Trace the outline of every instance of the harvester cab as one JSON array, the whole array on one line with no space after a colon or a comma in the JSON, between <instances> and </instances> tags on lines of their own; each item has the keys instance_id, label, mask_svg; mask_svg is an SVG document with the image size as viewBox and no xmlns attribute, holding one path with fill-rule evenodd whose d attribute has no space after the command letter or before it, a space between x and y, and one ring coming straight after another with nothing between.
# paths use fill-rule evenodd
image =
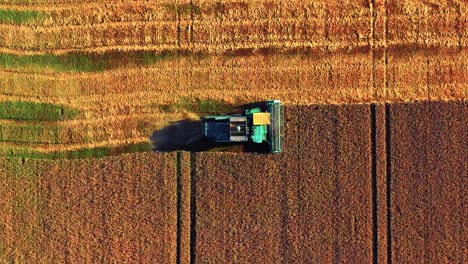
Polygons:
<instances>
[{"instance_id":1,"label":"harvester cab","mask_svg":"<svg viewBox=\"0 0 468 264\"><path fill-rule=\"evenodd\" d=\"M233 143L244 142L248 144L268 144L268 153L278 153L282 152L282 105L280 100L269 100L254 107L245 109L244 114L238 114L214 116L207 116L204 120L204 136L212 141L219 143Z\"/></svg>"}]
</instances>

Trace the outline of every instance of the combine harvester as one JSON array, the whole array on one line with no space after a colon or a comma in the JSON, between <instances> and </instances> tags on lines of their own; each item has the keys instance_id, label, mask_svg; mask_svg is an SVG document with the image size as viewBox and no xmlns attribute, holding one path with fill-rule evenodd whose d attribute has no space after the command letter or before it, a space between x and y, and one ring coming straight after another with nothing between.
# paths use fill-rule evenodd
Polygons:
<instances>
[{"instance_id":1,"label":"combine harvester","mask_svg":"<svg viewBox=\"0 0 468 264\"><path fill-rule=\"evenodd\" d=\"M282 146L282 105L279 100L269 100L263 103L255 104L259 106L252 108L246 108L244 114L238 114L214 116L207 116L204 120L204 136L217 144L241 143L256 145L268 145L268 153L280 153L283 151Z\"/></svg>"}]
</instances>

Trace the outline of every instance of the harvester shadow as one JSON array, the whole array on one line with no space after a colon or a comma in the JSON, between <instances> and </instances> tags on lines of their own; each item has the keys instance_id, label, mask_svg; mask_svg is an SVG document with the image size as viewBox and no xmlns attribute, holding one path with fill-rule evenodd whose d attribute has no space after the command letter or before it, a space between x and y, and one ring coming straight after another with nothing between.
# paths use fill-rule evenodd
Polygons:
<instances>
[{"instance_id":1,"label":"harvester shadow","mask_svg":"<svg viewBox=\"0 0 468 264\"><path fill-rule=\"evenodd\" d=\"M217 143L209 140L204 137L203 128L204 128L203 121L185 120L174 122L168 126L153 132L150 139L153 144L155 151L160 152L182 151L199 152L209 151L210 152L246 152L265 153L268 149L268 145L247 143L242 144L238 143Z\"/></svg>"},{"instance_id":2,"label":"harvester shadow","mask_svg":"<svg viewBox=\"0 0 468 264\"><path fill-rule=\"evenodd\" d=\"M213 143L204 138L203 129L203 123L204 122L187 119L175 122L159 130L153 132L150 139L154 146L154 151L167 152L181 150L196 152L205 151L215 147Z\"/></svg>"}]
</instances>

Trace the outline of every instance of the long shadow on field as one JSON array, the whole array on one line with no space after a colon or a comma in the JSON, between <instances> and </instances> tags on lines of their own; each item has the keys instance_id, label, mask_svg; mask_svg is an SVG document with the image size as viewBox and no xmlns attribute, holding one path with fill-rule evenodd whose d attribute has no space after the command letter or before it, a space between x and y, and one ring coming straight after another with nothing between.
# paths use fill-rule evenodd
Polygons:
<instances>
[{"instance_id":1,"label":"long shadow on field","mask_svg":"<svg viewBox=\"0 0 468 264\"><path fill-rule=\"evenodd\" d=\"M213 151L220 152L247 152L266 153L268 150L268 144L238 143L217 143L205 138L203 132L204 126L202 121L182 120L173 123L168 126L156 131L154 131L150 139L154 146L154 150L160 152L167 152L181 150L193 152Z\"/></svg>"},{"instance_id":2,"label":"long shadow on field","mask_svg":"<svg viewBox=\"0 0 468 264\"><path fill-rule=\"evenodd\" d=\"M204 125L203 120L197 121L187 119L171 123L169 126L153 132L150 139L154 146L155 151L165 152L181 150L195 152L209 151L228 152L245 152L268 153L268 143L257 144L248 142L242 143L217 143L207 139L204 135ZM255 107L263 107L265 102L258 102L256 103L246 104L238 107L236 113L244 113L246 109L251 109Z\"/></svg>"},{"instance_id":3,"label":"long shadow on field","mask_svg":"<svg viewBox=\"0 0 468 264\"><path fill-rule=\"evenodd\" d=\"M196 152L201 151L205 151L213 148L212 143L204 138L203 127L203 123L200 121L186 120L182 120L173 123L168 126L156 131L154 131L150 139L154 146L156 151L160 151L164 152L180 150L192 151Z\"/></svg>"}]
</instances>

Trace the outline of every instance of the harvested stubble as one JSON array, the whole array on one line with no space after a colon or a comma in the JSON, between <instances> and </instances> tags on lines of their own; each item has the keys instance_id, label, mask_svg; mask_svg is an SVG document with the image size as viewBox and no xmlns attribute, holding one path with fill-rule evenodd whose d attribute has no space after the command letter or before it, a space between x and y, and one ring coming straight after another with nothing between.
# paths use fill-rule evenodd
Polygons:
<instances>
[{"instance_id":1,"label":"harvested stubble","mask_svg":"<svg viewBox=\"0 0 468 264\"><path fill-rule=\"evenodd\" d=\"M27 73L2 73L0 90L6 99L39 96L37 100L44 102L63 102L87 111L86 115L92 118L133 113L138 114L154 112L151 105L170 105L185 97L217 100L232 104L244 103L273 97L280 98L286 103L295 103L299 95L301 104L322 103L338 104L351 102L388 101L402 101L441 98L447 99L462 98L466 95L466 67L465 63L468 53L464 51L443 49L430 51L417 51L410 49L389 50L387 55L388 65L384 64L386 57L384 53L367 51L351 53L326 54L322 53L276 54L251 54L244 56L182 56L158 62L157 66L152 66L140 69L134 68L130 69L124 68L102 73L44 75ZM69 89L60 89L65 85ZM29 88L24 90L26 84Z\"/></svg>"},{"instance_id":2,"label":"harvested stubble","mask_svg":"<svg viewBox=\"0 0 468 264\"><path fill-rule=\"evenodd\" d=\"M0 9L0 21L1 23L12 24L22 24L34 22L40 22L44 20L47 16L47 14L43 12L36 11L32 11L11 9Z\"/></svg>"},{"instance_id":3,"label":"harvested stubble","mask_svg":"<svg viewBox=\"0 0 468 264\"><path fill-rule=\"evenodd\" d=\"M67 106L54 104L41 102L42 103L37 103L25 101L0 101L0 119L28 120L47 121L56 121L63 120L72 119L79 115L80 112L76 109L73 109Z\"/></svg>"},{"instance_id":4,"label":"harvested stubble","mask_svg":"<svg viewBox=\"0 0 468 264\"><path fill-rule=\"evenodd\" d=\"M288 126L285 132L286 136L287 153L273 156L267 155L220 153L201 153L196 155L196 220L195 258L197 262L223 263L227 262L250 263L301 262L320 263L338 261L370 262L372 258L372 200L370 138L370 117L369 106L319 106L288 108L287 112Z\"/></svg>"},{"instance_id":5,"label":"harvested stubble","mask_svg":"<svg viewBox=\"0 0 468 264\"><path fill-rule=\"evenodd\" d=\"M374 1L353 1L336 3L328 1L242 1L238 2L192 1L183 0L175 3L159 3L150 6L146 3L121 4L111 5L90 5L78 10L79 5L72 5L59 11L50 8L51 18L29 26L0 26L0 38L4 49L21 53L26 51L37 52L51 51L59 53L81 50L89 51L150 49L160 51L166 49L175 50L185 47L191 51L204 51L217 52L241 48L279 48L283 49L313 47L325 50L344 50L370 46L380 48L388 46L415 45L422 47L429 45L460 47L466 43L466 2L426 4L408 0L402 1ZM16 30L11 35L12 27Z\"/></svg>"},{"instance_id":6,"label":"harvested stubble","mask_svg":"<svg viewBox=\"0 0 468 264\"><path fill-rule=\"evenodd\" d=\"M52 145L28 144L22 145L22 144L0 143L0 157L7 157L33 159L74 159L97 158L102 158L108 156L139 152L148 152L154 150L154 145L146 138L140 138L131 140L135 142L132 142L128 140L123 141L106 141L97 143L85 144L60 144Z\"/></svg>"},{"instance_id":7,"label":"harvested stubble","mask_svg":"<svg viewBox=\"0 0 468 264\"><path fill-rule=\"evenodd\" d=\"M427 263L463 263L466 253L464 246L466 236L463 231L466 224L466 199L465 192L467 169L466 163L468 130L467 123L467 103L462 101L450 102L429 102L410 104L395 104L388 107L391 130L391 143L387 159L391 164L390 198L391 202L391 256L394 263L413 263L423 261Z\"/></svg>"},{"instance_id":8,"label":"harvested stubble","mask_svg":"<svg viewBox=\"0 0 468 264\"><path fill-rule=\"evenodd\" d=\"M0 204L0 232L0 262L85 262L89 263L102 262L132 262L136 260L143 262L174 263L176 259L177 210L176 205L176 154L164 154L144 153L99 159L47 161L43 160L0 159Z\"/></svg>"},{"instance_id":9,"label":"harvested stubble","mask_svg":"<svg viewBox=\"0 0 468 264\"><path fill-rule=\"evenodd\" d=\"M467 3L463 1L450 1L430 2L414 1L408 0L404 1L392 0L387 1L378 1L376 9L379 15L376 19L376 24L385 27L377 29L381 33L375 38L378 40L385 38L388 45L395 45L399 46L403 43L410 45L414 45L423 48L438 46L462 47L466 45L467 32Z\"/></svg>"},{"instance_id":10,"label":"harvested stubble","mask_svg":"<svg viewBox=\"0 0 468 264\"><path fill-rule=\"evenodd\" d=\"M153 115L125 116L111 117L99 120L83 119L61 122L15 121L17 120L0 120L0 141L22 144L81 144L97 142L122 140L136 138L148 137L156 130L160 129L168 124L172 121L176 121L184 116L177 114L155 114Z\"/></svg>"}]
</instances>

